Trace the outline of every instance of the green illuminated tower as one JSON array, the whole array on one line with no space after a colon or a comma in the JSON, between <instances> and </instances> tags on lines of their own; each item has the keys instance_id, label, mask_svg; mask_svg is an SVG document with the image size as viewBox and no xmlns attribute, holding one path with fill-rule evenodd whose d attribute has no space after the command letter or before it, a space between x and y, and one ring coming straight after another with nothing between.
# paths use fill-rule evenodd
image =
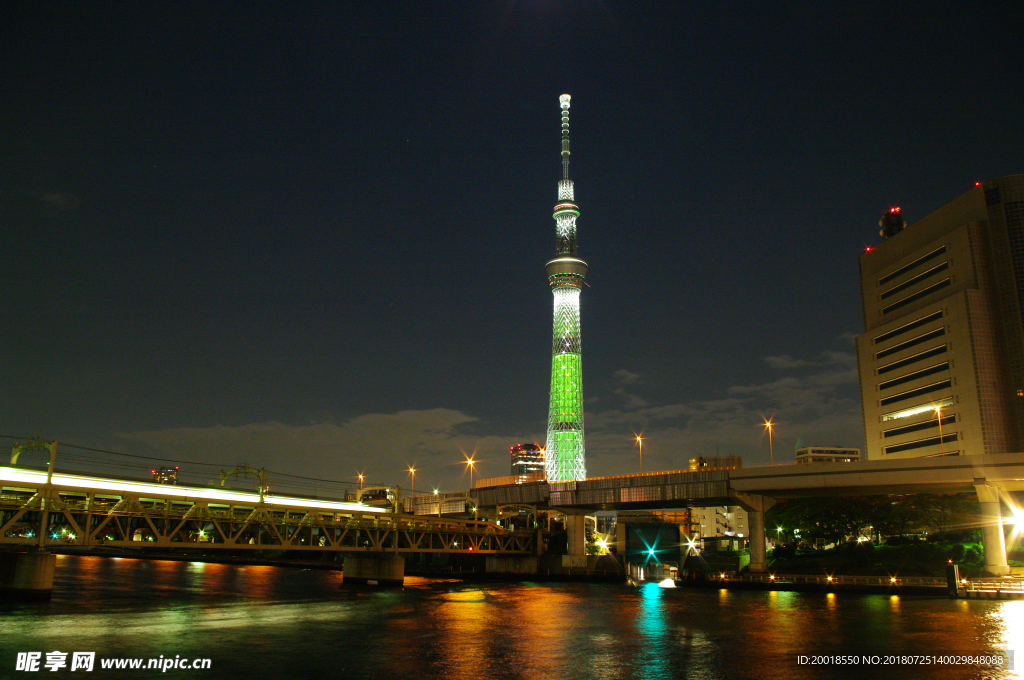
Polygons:
<instances>
[{"instance_id":1,"label":"green illuminated tower","mask_svg":"<svg viewBox=\"0 0 1024 680\"><path fill-rule=\"evenodd\" d=\"M580 211L575 203L573 182L569 178L569 118L570 96L564 93L560 98L562 138L561 143L562 177L558 185L558 203L553 210L556 223L556 257L547 263L546 270L554 298L554 316L552 350L552 372L547 439L545 453L545 469L548 481L577 481L586 479L581 366L580 313L580 293L588 268L586 263L577 257L576 219Z\"/></svg>"}]
</instances>

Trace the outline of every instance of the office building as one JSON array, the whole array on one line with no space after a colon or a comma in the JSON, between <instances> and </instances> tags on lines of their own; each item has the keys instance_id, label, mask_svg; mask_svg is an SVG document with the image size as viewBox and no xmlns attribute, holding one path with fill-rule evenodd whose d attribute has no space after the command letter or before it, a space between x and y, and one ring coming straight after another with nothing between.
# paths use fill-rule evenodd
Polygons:
<instances>
[{"instance_id":1,"label":"office building","mask_svg":"<svg viewBox=\"0 0 1024 680\"><path fill-rule=\"evenodd\" d=\"M522 481L529 475L537 473L543 473L545 468L545 451L539 444L534 444L520 444L510 447L511 467L511 473Z\"/></svg>"},{"instance_id":2,"label":"office building","mask_svg":"<svg viewBox=\"0 0 1024 680\"><path fill-rule=\"evenodd\" d=\"M889 208L880 224L885 241L861 254L860 265L865 333L856 338L867 455L868 460L931 456L988 454L1022 450L1020 433L1024 432L1024 258L1024 174L984 182L916 223L906 225L898 208Z\"/></svg>"},{"instance_id":3,"label":"office building","mask_svg":"<svg viewBox=\"0 0 1024 680\"><path fill-rule=\"evenodd\" d=\"M861 458L861 450L857 448L827 447L804 447L796 450L796 463L803 464L825 462L858 462Z\"/></svg>"}]
</instances>

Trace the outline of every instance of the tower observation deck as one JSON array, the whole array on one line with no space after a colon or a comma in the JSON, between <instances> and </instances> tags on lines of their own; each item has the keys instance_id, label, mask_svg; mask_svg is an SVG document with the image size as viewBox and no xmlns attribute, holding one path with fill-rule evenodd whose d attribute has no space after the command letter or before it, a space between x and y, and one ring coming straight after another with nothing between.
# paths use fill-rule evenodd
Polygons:
<instances>
[{"instance_id":1,"label":"tower observation deck","mask_svg":"<svg viewBox=\"0 0 1024 680\"><path fill-rule=\"evenodd\" d=\"M554 296L554 315L552 349L552 371L547 438L545 452L545 471L548 481L577 481L586 479L581 367L580 312L580 293L588 268L586 262L577 257L576 220L580 211L574 200L574 187L569 175L569 117L570 95L560 95L562 177L558 184L558 200L553 214L556 224L556 257L546 264L547 277Z\"/></svg>"}]
</instances>

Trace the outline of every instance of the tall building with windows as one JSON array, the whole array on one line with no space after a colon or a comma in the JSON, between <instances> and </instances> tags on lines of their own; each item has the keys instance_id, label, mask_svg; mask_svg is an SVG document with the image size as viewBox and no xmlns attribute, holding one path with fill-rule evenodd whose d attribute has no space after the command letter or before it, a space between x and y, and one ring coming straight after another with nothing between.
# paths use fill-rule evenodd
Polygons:
<instances>
[{"instance_id":1,"label":"tall building with windows","mask_svg":"<svg viewBox=\"0 0 1024 680\"><path fill-rule=\"evenodd\" d=\"M1024 425L1024 175L1013 175L985 182L914 224L905 225L898 208L889 209L880 224L885 241L861 255L860 264L865 333L856 338L867 455L868 460L951 455L969 455L1021 451Z\"/></svg>"},{"instance_id":2,"label":"tall building with windows","mask_svg":"<svg viewBox=\"0 0 1024 680\"><path fill-rule=\"evenodd\" d=\"M545 472L545 450L538 444L534 443L520 444L510 447L511 467L511 474L519 477L521 481L528 475Z\"/></svg>"}]
</instances>

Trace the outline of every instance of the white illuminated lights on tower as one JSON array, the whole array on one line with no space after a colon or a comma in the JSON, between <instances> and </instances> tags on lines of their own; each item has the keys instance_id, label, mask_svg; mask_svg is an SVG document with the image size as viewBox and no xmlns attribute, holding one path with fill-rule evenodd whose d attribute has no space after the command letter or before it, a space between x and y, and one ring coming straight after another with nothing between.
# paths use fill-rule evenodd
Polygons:
<instances>
[{"instance_id":1,"label":"white illuminated lights on tower","mask_svg":"<svg viewBox=\"0 0 1024 680\"><path fill-rule=\"evenodd\" d=\"M554 298L554 316L552 350L552 370L547 439L545 453L545 470L548 481L578 481L586 479L581 366L580 313L580 293L588 269L586 263L577 257L576 219L580 211L575 203L573 182L569 178L569 118L570 96L564 93L560 98L562 138L561 143L562 177L558 185L558 201L553 214L556 224L556 258L547 263L546 270Z\"/></svg>"}]
</instances>

